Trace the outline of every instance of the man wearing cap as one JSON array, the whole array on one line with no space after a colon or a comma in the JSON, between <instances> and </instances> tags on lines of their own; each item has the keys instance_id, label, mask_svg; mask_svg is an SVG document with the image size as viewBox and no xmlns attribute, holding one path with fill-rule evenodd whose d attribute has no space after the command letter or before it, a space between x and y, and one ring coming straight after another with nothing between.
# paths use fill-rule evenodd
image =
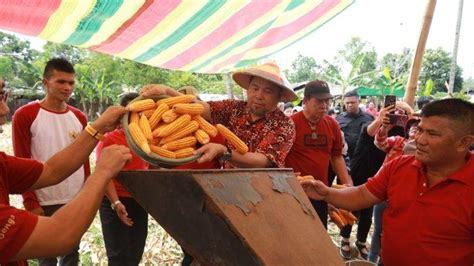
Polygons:
<instances>
[{"instance_id":1,"label":"man wearing cap","mask_svg":"<svg viewBox=\"0 0 474 266\"><path fill-rule=\"evenodd\" d=\"M335 119L327 114L330 102L333 96L330 94L329 85L324 81L316 80L306 84L305 87L303 103L303 111L295 114L291 117L294 122L296 131L296 139L286 159L286 166L293 168L295 172L300 172L302 176L306 175L310 175L328 185L328 170L330 161L334 170L344 184L352 185L352 180L348 174L342 152L344 144L338 123ZM328 210L327 203L323 201L311 200L313 206L317 212L324 226L327 228L327 218Z\"/></svg>"},{"instance_id":2,"label":"man wearing cap","mask_svg":"<svg viewBox=\"0 0 474 266\"><path fill-rule=\"evenodd\" d=\"M220 158L223 162L224 168L251 168L274 167L284 167L286 157L293 143L295 135L294 125L291 119L285 115L278 107L278 103L294 101L297 97L277 65L272 63L268 63L233 73L232 77L247 93L247 101L235 100L200 102L206 107L202 116L213 124L221 124L227 127L249 146L249 152L243 154L233 151L233 147L228 144L208 143L195 152L203 154L196 162L201 163L209 161L215 158ZM181 94L169 87L162 85L147 85L142 89L141 94L147 96L161 94L167 94L171 96L177 96Z\"/></svg>"}]
</instances>

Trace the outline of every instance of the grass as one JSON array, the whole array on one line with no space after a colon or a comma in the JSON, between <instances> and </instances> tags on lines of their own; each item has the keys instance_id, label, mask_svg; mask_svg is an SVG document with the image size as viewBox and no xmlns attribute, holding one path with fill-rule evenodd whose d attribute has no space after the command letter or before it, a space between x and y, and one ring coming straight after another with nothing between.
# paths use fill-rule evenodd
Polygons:
<instances>
[{"instance_id":1,"label":"grass","mask_svg":"<svg viewBox=\"0 0 474 266\"><path fill-rule=\"evenodd\" d=\"M144 253L142 259L141 265L180 265L183 256L179 244L150 216L148 227L148 235ZM105 248L103 240L99 215L97 214L93 222L88 230L82 238L80 245L80 256L82 265L107 265L107 260ZM11 124L7 124L3 126L4 131L0 140L0 150L13 155L11 137ZM328 232L333 241L337 246L340 241L339 230L331 221L328 225ZM11 204L19 208L23 208L21 197L17 195L11 195L10 200ZM90 159L92 168L94 168L95 162L95 153L92 153ZM358 226L353 226L353 232L352 236L355 236L355 230ZM36 261L29 261L31 265L36 265ZM371 237L371 232L369 232L369 241Z\"/></svg>"}]
</instances>

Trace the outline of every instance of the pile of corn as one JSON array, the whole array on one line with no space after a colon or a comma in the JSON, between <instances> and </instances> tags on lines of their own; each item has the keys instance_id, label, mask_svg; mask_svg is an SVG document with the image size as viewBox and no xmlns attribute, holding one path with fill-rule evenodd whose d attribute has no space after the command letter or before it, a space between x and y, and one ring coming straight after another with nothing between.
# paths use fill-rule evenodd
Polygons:
<instances>
[{"instance_id":1,"label":"pile of corn","mask_svg":"<svg viewBox=\"0 0 474 266\"><path fill-rule=\"evenodd\" d=\"M130 112L128 129L132 138L139 148L148 155L154 154L171 159L185 158L194 155L197 143L204 145L210 142L210 137L214 137L219 133L241 153L247 152L248 148L244 142L223 125L219 124L215 126L211 124L200 115L204 112L204 106L198 103L194 103L196 97L190 94L162 99L156 102L152 99L145 99L132 102L127 106Z\"/></svg>"}]
</instances>

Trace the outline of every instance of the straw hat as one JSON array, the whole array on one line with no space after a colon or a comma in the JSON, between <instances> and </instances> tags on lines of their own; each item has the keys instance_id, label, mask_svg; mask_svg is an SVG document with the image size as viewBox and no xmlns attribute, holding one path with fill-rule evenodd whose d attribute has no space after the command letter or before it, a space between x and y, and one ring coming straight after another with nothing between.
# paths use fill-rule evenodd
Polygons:
<instances>
[{"instance_id":1,"label":"straw hat","mask_svg":"<svg viewBox=\"0 0 474 266\"><path fill-rule=\"evenodd\" d=\"M240 71L234 72L232 76L235 82L245 89L248 89L250 82L252 76L259 77L275 84L281 88L280 101L287 102L294 101L298 98L294 91L290 88L290 84L284 76L280 69L276 64L270 63L265 64L253 67Z\"/></svg>"}]
</instances>

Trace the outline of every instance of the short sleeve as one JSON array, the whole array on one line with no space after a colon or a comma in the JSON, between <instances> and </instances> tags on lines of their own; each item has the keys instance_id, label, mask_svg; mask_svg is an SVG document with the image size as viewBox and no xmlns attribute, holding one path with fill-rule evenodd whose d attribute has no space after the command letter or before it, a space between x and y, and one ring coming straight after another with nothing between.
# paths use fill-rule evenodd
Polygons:
<instances>
[{"instance_id":1,"label":"short sleeve","mask_svg":"<svg viewBox=\"0 0 474 266\"><path fill-rule=\"evenodd\" d=\"M38 216L37 216L26 211L17 209L13 207L4 204L0 204L0 264L5 264L21 249L32 233L38 221Z\"/></svg>"}]
</instances>

